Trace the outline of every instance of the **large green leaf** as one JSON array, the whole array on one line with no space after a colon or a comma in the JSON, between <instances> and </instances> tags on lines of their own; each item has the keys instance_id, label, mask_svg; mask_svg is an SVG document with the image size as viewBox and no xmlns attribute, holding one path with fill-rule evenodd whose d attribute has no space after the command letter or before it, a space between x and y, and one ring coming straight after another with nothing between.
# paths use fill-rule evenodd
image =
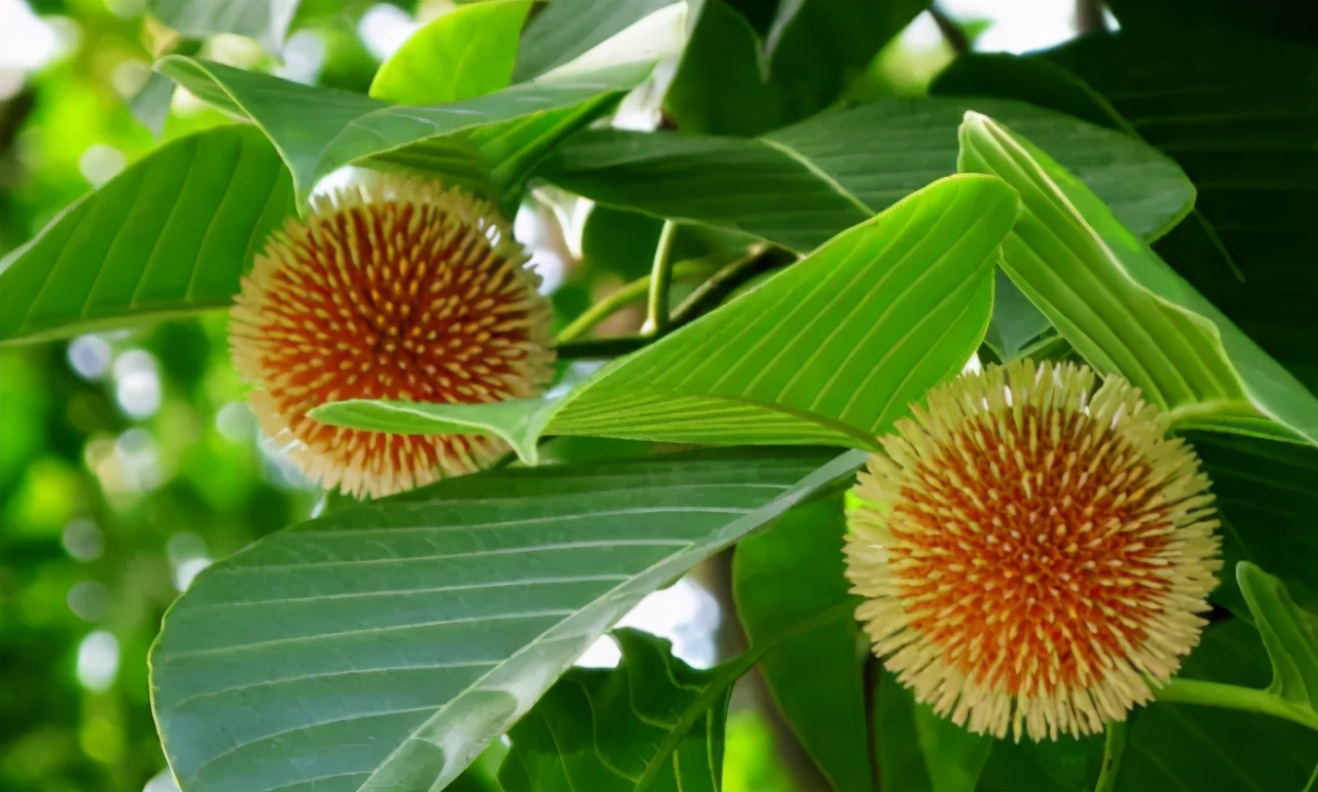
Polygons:
<instances>
[{"instance_id":1,"label":"large green leaf","mask_svg":"<svg viewBox=\"0 0 1318 792\"><path fill-rule=\"evenodd\" d=\"M616 669L571 669L508 734L513 744L499 774L506 792L539 792L543 790L593 790L654 789L712 792L721 788L724 724L732 684L740 674L721 668L697 671L671 655L668 643L636 630L618 630L613 634L621 649L621 661Z\"/></svg>"},{"instance_id":2,"label":"large green leaf","mask_svg":"<svg viewBox=\"0 0 1318 792\"><path fill-rule=\"evenodd\" d=\"M991 737L973 734L937 714L926 704L916 702L910 690L901 684L894 675L885 670L879 675L876 694L875 737L881 788L895 792L937 792L978 789L978 778L995 742Z\"/></svg>"},{"instance_id":3,"label":"large green leaf","mask_svg":"<svg viewBox=\"0 0 1318 792\"><path fill-rule=\"evenodd\" d=\"M836 102L855 78L864 71L880 49L928 5L927 0L795 0L779 3L763 39L750 20L730 4L719 0L704 0L688 45L664 103L679 128L687 132L732 135L755 135L816 114Z\"/></svg>"},{"instance_id":4,"label":"large green leaf","mask_svg":"<svg viewBox=\"0 0 1318 792\"><path fill-rule=\"evenodd\" d=\"M777 642L761 661L761 673L775 700L798 738L835 789L856 792L874 789L869 757L869 734L863 666L869 654L867 639L862 638L852 610L845 606L852 601L844 571L842 539L846 529L840 497L799 505L774 522L768 531L744 538L736 548L733 566L733 588L739 617L752 648ZM810 615L835 609L839 617L783 641L781 637Z\"/></svg>"},{"instance_id":5,"label":"large green leaf","mask_svg":"<svg viewBox=\"0 0 1318 792\"><path fill-rule=\"evenodd\" d=\"M864 455L852 451L828 462L817 452L759 452L644 459L575 467L493 472L446 481L409 494L338 512L270 536L202 572L168 613L151 659L155 714L172 769L185 790L421 790L442 788L495 736L511 726L593 641L642 597L814 492L851 474Z\"/></svg>"},{"instance_id":6,"label":"large green leaf","mask_svg":"<svg viewBox=\"0 0 1318 792\"><path fill-rule=\"evenodd\" d=\"M1236 568L1237 579L1271 661L1274 675L1268 691L1294 704L1308 708L1310 712L1318 713L1318 617L1297 607L1291 599L1284 585L1277 578L1262 571L1257 565L1242 561Z\"/></svg>"},{"instance_id":7,"label":"large green leaf","mask_svg":"<svg viewBox=\"0 0 1318 792\"><path fill-rule=\"evenodd\" d=\"M454 102L493 93L509 86L517 53L519 33L531 4L530 0L489 0L481 3L460 7L437 18L417 31L379 68L370 87L370 97L401 104L434 105Z\"/></svg>"},{"instance_id":8,"label":"large green leaf","mask_svg":"<svg viewBox=\"0 0 1318 792\"><path fill-rule=\"evenodd\" d=\"M712 444L827 444L872 447L876 436L932 385L960 370L983 336L991 305L993 256L1016 216L1016 198L998 179L949 177L903 200L880 215L849 230L761 286L627 358L618 360L569 393L524 402L469 406L357 401L316 408L315 419L366 429L414 433L454 434L456 425L486 429L507 439L527 462L535 460L535 439L542 434L569 434Z\"/></svg>"},{"instance_id":9,"label":"large green leaf","mask_svg":"<svg viewBox=\"0 0 1318 792\"><path fill-rule=\"evenodd\" d=\"M1262 567L1284 580L1294 598L1303 606L1318 612L1318 582L1313 571L1318 559L1318 487L1318 449L1304 445L1273 442L1256 438L1196 432L1186 435L1202 460L1204 470L1211 479L1222 526L1224 559L1229 570L1244 559ZM1212 597L1241 616L1247 616L1246 605L1234 575L1226 575Z\"/></svg>"},{"instance_id":10,"label":"large green leaf","mask_svg":"<svg viewBox=\"0 0 1318 792\"><path fill-rule=\"evenodd\" d=\"M228 305L263 238L293 211L291 185L275 151L256 130L246 127L222 127L181 139L164 146L65 210L33 240L0 261L0 343L38 340L128 324L178 316Z\"/></svg>"},{"instance_id":11,"label":"large green leaf","mask_svg":"<svg viewBox=\"0 0 1318 792\"><path fill-rule=\"evenodd\" d=\"M211 62L173 56L160 60L156 67L204 101L229 114L255 123L270 139L287 163L300 199L306 198L318 180L341 166L385 155L400 157L407 164L454 169L470 175L473 156L494 168L500 164L484 150L502 143L510 128L502 126L494 139L472 143L452 136L511 121L523 121L538 133L532 147L541 154L546 146L543 136L548 131L560 136L578 128L582 119L564 127L555 111L570 112L585 106L601 112L604 100L620 96L648 76L652 64L626 64L593 73L572 73L539 82L519 84L493 94L437 106L424 107L391 105L360 94L304 85ZM543 128L537 123L547 114L554 122ZM519 138L518 152L529 144Z\"/></svg>"},{"instance_id":12,"label":"large green leaf","mask_svg":"<svg viewBox=\"0 0 1318 792\"><path fill-rule=\"evenodd\" d=\"M1318 445L1318 400L1158 257L1142 240L1125 228L1096 194L1038 147L985 116L971 112L961 127L961 170L998 175L1016 188L1024 206L1016 227L1001 247L1003 268L1079 352L1102 373L1120 373L1142 389L1148 399L1173 411L1174 425L1298 439Z\"/></svg>"},{"instance_id":13,"label":"large green leaf","mask_svg":"<svg viewBox=\"0 0 1318 792\"><path fill-rule=\"evenodd\" d=\"M185 36L199 39L222 33L238 34L257 40L267 51L276 52L282 48L286 34L299 4L299 0L148 0L147 8L157 19Z\"/></svg>"},{"instance_id":14,"label":"large green leaf","mask_svg":"<svg viewBox=\"0 0 1318 792\"><path fill-rule=\"evenodd\" d=\"M541 173L554 183L606 205L746 232L801 252L809 251L844 229L889 206L930 181L956 171L956 128L968 107L1005 119L1054 151L1114 209L1121 221L1148 239L1162 234L1190 210L1195 190L1174 163L1151 148L1114 131L1087 124L1070 117L1011 101L918 98L888 100L810 120L753 140L672 133L645 134L619 131L586 132L566 143Z\"/></svg>"},{"instance_id":15,"label":"large green leaf","mask_svg":"<svg viewBox=\"0 0 1318 792\"><path fill-rule=\"evenodd\" d=\"M556 0L544 8L526 27L516 59L514 78L518 80L530 79L570 62L649 16L674 4L676 0Z\"/></svg>"},{"instance_id":16,"label":"large green leaf","mask_svg":"<svg viewBox=\"0 0 1318 792\"><path fill-rule=\"evenodd\" d=\"M1207 706L1192 706L1161 701L1133 713L1124 754L1116 779L1117 791L1175 790L1236 791L1241 790L1307 790L1318 763L1318 732L1273 716ZM1269 667L1259 646L1258 634L1244 621L1232 619L1209 626L1197 648L1188 656L1179 677L1253 687L1266 685Z\"/></svg>"},{"instance_id":17,"label":"large green leaf","mask_svg":"<svg viewBox=\"0 0 1318 792\"><path fill-rule=\"evenodd\" d=\"M1242 2L1204 2L1188 15L1177 1L1133 0L1117 10L1132 15L1133 25L1117 34L1090 37L1032 57L976 56L960 59L934 83L935 91L1016 98L1069 113L1137 135L1176 159L1200 190L1197 212L1154 249L1268 351L1296 370L1311 388L1318 387L1318 347L1308 341L1318 332L1318 278L1313 277L1318 241L1311 222L1318 201L1318 95L1318 49L1249 33L1249 27L1263 24L1276 34L1309 35L1312 28L1289 16L1313 16L1313 4Z\"/></svg>"}]
</instances>

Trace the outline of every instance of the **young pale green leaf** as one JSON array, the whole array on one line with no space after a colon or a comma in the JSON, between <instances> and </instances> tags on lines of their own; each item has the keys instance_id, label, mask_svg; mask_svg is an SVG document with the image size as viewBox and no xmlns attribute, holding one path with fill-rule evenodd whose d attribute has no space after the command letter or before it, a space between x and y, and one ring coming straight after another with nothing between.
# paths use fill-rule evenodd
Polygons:
<instances>
[{"instance_id":1,"label":"young pale green leaf","mask_svg":"<svg viewBox=\"0 0 1318 792\"><path fill-rule=\"evenodd\" d=\"M393 105L356 93L308 86L215 63L171 55L159 61L156 68L217 109L256 124L268 136L288 165L300 200L305 200L319 179L342 166L382 156L416 166L456 163L459 175L500 165L483 150L502 141L502 135L474 144L457 135L512 121L532 121L538 116L568 111L575 123L528 127L541 136L551 133L561 137L586 121L571 110L589 107L598 112L606 106L605 100L615 99L638 84L650 73L652 63L631 63L596 72L575 74L515 85L499 92L442 105L425 107ZM542 153L550 142L538 137L518 140L514 151L528 149ZM493 187L501 193L505 185L496 183Z\"/></svg>"},{"instance_id":2,"label":"young pale green leaf","mask_svg":"<svg viewBox=\"0 0 1318 792\"><path fill-rule=\"evenodd\" d=\"M1193 706L1160 700L1132 714L1127 734L1127 745L1114 781L1117 792L1146 792L1150 790L1309 790L1318 760L1318 730L1268 714L1209 706ZM1257 632L1241 619L1230 619L1207 626L1198 646L1186 659L1177 679L1202 680L1257 689L1267 684L1269 671ZM1033 788L1019 785L1007 789Z\"/></svg>"},{"instance_id":3,"label":"young pale green leaf","mask_svg":"<svg viewBox=\"0 0 1318 792\"><path fill-rule=\"evenodd\" d=\"M864 456L852 451L830 461L817 451L715 452L581 466L497 471L445 481L423 490L341 511L269 536L201 573L168 613L151 659L154 712L173 772L188 791L301 789L354 790L439 789L455 777L492 739L515 723L590 644L641 598L820 489L851 475Z\"/></svg>"},{"instance_id":4,"label":"young pale green leaf","mask_svg":"<svg viewBox=\"0 0 1318 792\"><path fill-rule=\"evenodd\" d=\"M187 37L201 39L217 34L228 33L246 36L259 42L267 51L276 53L282 49L287 32L299 4L299 0L148 0L147 5L149 12L166 25Z\"/></svg>"},{"instance_id":5,"label":"young pale green leaf","mask_svg":"<svg viewBox=\"0 0 1318 792\"><path fill-rule=\"evenodd\" d=\"M481 3L461 6L433 20L408 38L399 49L382 64L370 87L370 97L401 104L438 105L491 94L508 86L511 80L521 28L531 4L530 0L489 0Z\"/></svg>"},{"instance_id":6,"label":"young pale green leaf","mask_svg":"<svg viewBox=\"0 0 1318 792\"><path fill-rule=\"evenodd\" d=\"M128 168L97 191L81 199L52 221L36 238L0 261L0 343L32 341L189 314L228 305L263 238L293 211L291 184L273 148L255 129L233 126L206 131L168 144Z\"/></svg>"},{"instance_id":7,"label":"young pale green leaf","mask_svg":"<svg viewBox=\"0 0 1318 792\"><path fill-rule=\"evenodd\" d=\"M882 772L881 781L884 789L897 789L909 792L941 792L945 790L971 790L979 788L977 781L995 743L991 737L973 734L934 713L928 705L916 702L910 691L899 682L894 675L885 670L878 676L876 696L875 731L877 761Z\"/></svg>"},{"instance_id":8,"label":"young pale green leaf","mask_svg":"<svg viewBox=\"0 0 1318 792\"><path fill-rule=\"evenodd\" d=\"M621 650L621 661L615 669L572 669L508 732L512 745L498 776L506 792L537 792L550 789L603 790L671 789L710 792L721 789L724 725L732 686L743 669L724 667L698 671L671 655L669 643L639 631L624 629L612 633Z\"/></svg>"},{"instance_id":9,"label":"young pale green leaf","mask_svg":"<svg viewBox=\"0 0 1318 792\"><path fill-rule=\"evenodd\" d=\"M544 163L542 175L554 183L604 204L657 216L745 232L804 253L933 180L955 172L957 157L956 129L967 109L977 109L1005 119L1049 147L1111 206L1123 223L1148 239L1160 235L1182 218L1194 202L1194 188L1174 162L1137 139L1060 114L1017 102L923 97L892 99L817 118L753 139L670 133L647 134L619 131L591 131L578 135Z\"/></svg>"},{"instance_id":10,"label":"young pale green leaf","mask_svg":"<svg viewBox=\"0 0 1318 792\"><path fill-rule=\"evenodd\" d=\"M1269 691L1281 697L1318 713L1318 617L1295 606L1282 582L1250 562L1240 562L1236 568L1237 579L1273 666L1274 676Z\"/></svg>"},{"instance_id":11,"label":"young pale green leaf","mask_svg":"<svg viewBox=\"0 0 1318 792\"><path fill-rule=\"evenodd\" d=\"M1143 390L1146 398L1171 410L1177 428L1200 428L1293 439L1318 445L1318 400L1158 257L1142 240L1128 230L1094 192L1038 147L985 116L970 111L961 129L961 170L998 175L1016 188L1024 207L1017 225L1002 247L1003 268L1085 359L1104 373L1120 373Z\"/></svg>"},{"instance_id":12,"label":"young pale green leaf","mask_svg":"<svg viewBox=\"0 0 1318 792\"><path fill-rule=\"evenodd\" d=\"M746 537L737 545L733 565L733 590L740 619L752 648L773 645L760 662L761 675L795 734L835 789L862 792L875 789L869 758L869 735L863 667L868 656L868 639L861 637L844 571L842 539L846 529L840 497L804 503L783 515L765 532ZM832 610L838 614L834 619L784 639L799 623L814 614Z\"/></svg>"},{"instance_id":13,"label":"young pale green leaf","mask_svg":"<svg viewBox=\"0 0 1318 792\"><path fill-rule=\"evenodd\" d=\"M316 409L315 419L343 425L437 434L452 433L454 424L483 425L511 442L527 462L534 462L533 432L709 444L825 444L866 447L932 385L959 371L982 339L991 308L993 255L1016 215L1016 196L995 178L948 177L920 191L845 233L761 286L627 358L619 359L563 398L525 401L526 412L455 405L348 402ZM455 421L475 409L476 417Z\"/></svg>"},{"instance_id":14,"label":"young pale green leaf","mask_svg":"<svg viewBox=\"0 0 1318 792\"><path fill-rule=\"evenodd\" d=\"M518 80L531 79L568 63L661 10L674 5L674 0L555 0L537 14L523 33L513 77Z\"/></svg>"}]
</instances>

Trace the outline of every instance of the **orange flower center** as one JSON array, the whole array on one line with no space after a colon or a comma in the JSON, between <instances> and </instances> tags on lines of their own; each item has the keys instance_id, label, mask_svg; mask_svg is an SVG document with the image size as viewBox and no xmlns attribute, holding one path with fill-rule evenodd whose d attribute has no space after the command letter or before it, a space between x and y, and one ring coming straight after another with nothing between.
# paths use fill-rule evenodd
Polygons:
<instances>
[{"instance_id":1,"label":"orange flower center","mask_svg":"<svg viewBox=\"0 0 1318 792\"><path fill-rule=\"evenodd\" d=\"M1040 410L1028 406L1020 422L989 415L967 421L955 443L916 467L911 478L921 486L906 487L894 507L893 535L903 540L893 547L894 577L912 612L911 627L927 634L966 675L1014 694L1036 694L1090 684L1106 657L1124 654L1147 638L1147 618L1157 612L1170 584L1162 575L1166 562L1160 559L1170 526L1169 516L1150 486L1149 471L1130 444L1109 430L1094 434L1092 420L1084 414L1051 412L1052 427L1042 427ZM1038 658L1051 658L1051 673L1038 674Z\"/></svg>"}]
</instances>

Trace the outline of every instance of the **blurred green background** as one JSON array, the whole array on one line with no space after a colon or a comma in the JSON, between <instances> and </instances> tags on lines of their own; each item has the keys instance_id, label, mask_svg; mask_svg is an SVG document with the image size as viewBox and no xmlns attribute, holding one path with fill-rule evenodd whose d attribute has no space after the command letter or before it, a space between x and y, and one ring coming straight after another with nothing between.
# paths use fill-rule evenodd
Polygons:
<instances>
[{"instance_id":1,"label":"blurred green background","mask_svg":"<svg viewBox=\"0 0 1318 792\"><path fill-rule=\"evenodd\" d=\"M306 518L319 499L260 437L226 353L226 319L218 316L0 350L0 790L172 790L150 714L146 656L163 612L200 569L272 530ZM67 205L158 145L156 132L170 139L226 120L150 74L154 57L175 49L308 82L365 91L379 63L415 26L451 8L450 0L302 0L281 62L236 35L186 43L146 17L145 0L0 0L0 256L26 241ZM986 48L1018 51L1048 45L1073 35L1073 4L1016 0L945 2L944 7ZM734 699L725 783L728 790L773 790L801 786L800 770L777 749L775 726L764 715L763 696L752 684ZM917 93L951 54L926 13L852 90L855 101L889 93ZM555 300L563 321L633 273L560 262ZM689 597L671 606L660 599L638 626L680 633L703 630L709 647L717 621Z\"/></svg>"}]
</instances>

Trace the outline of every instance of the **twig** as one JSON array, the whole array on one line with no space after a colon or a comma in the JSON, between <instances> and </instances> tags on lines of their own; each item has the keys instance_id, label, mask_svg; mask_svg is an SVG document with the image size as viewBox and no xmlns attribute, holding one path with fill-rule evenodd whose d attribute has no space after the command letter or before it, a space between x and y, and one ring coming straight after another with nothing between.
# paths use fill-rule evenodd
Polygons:
<instances>
[{"instance_id":1,"label":"twig","mask_svg":"<svg viewBox=\"0 0 1318 792\"><path fill-rule=\"evenodd\" d=\"M621 308L645 296L650 288L651 276L646 276L628 283L608 295L593 305L560 332L557 339L559 344L565 344L582 337ZM710 267L700 260L680 262L673 266L671 276L672 280L682 280L708 274Z\"/></svg>"},{"instance_id":2,"label":"twig","mask_svg":"<svg viewBox=\"0 0 1318 792\"><path fill-rule=\"evenodd\" d=\"M669 298L672 274L671 249L677 226L672 220L664 222L657 244L650 279L647 317L642 327L642 335L660 335L666 330L669 323Z\"/></svg>"}]
</instances>

